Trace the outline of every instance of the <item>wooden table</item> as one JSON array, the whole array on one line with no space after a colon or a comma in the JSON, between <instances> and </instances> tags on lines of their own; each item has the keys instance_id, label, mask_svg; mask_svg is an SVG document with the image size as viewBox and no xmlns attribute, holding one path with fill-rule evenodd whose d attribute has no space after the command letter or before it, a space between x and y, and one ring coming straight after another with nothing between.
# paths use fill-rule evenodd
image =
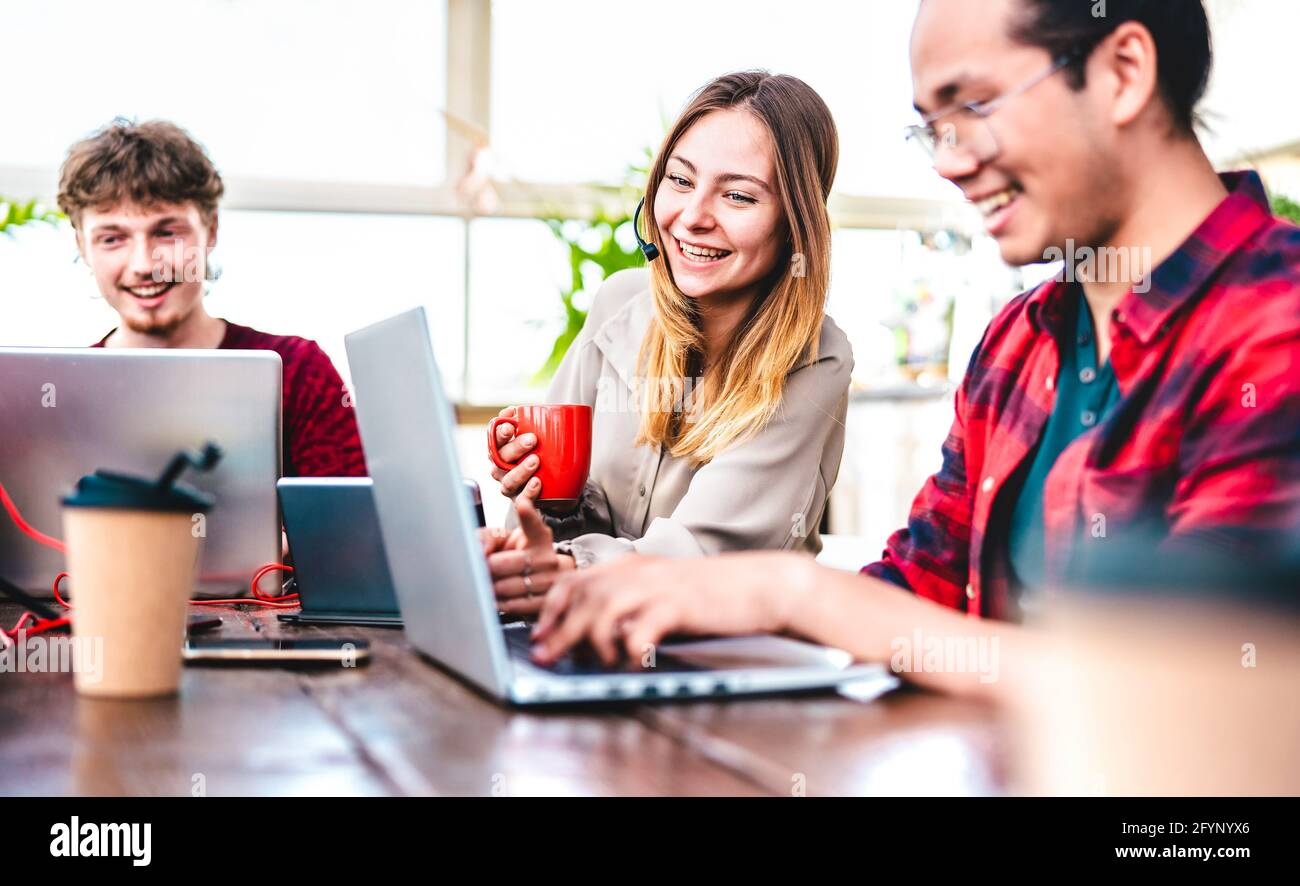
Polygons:
<instances>
[{"instance_id":1,"label":"wooden table","mask_svg":"<svg viewBox=\"0 0 1300 886\"><path fill-rule=\"evenodd\" d=\"M372 643L373 661L363 668L308 671L269 668L187 667L180 697L153 701L105 701L76 696L70 674L0 673L0 795L185 795L201 790L209 795L809 795L982 794L1002 792L1007 784L1002 727L988 708L916 691L899 691L865 704L830 693L794 697L523 710L501 707L414 652L397 629L343 627L326 629L281 625L270 611L241 607L209 607L225 620L219 635L361 636ZM12 627L19 610L0 603L0 623Z\"/></svg>"}]
</instances>

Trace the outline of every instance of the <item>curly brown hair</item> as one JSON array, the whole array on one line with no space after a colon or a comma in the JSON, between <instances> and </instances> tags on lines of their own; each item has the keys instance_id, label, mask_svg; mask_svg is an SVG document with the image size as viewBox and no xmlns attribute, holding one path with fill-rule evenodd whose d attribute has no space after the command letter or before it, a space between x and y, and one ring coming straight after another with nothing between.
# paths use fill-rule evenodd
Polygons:
<instances>
[{"instance_id":1,"label":"curly brown hair","mask_svg":"<svg viewBox=\"0 0 1300 886\"><path fill-rule=\"evenodd\" d=\"M126 202L143 205L195 203L206 224L211 225L224 190L222 179L204 149L181 128L167 121L157 120L136 123L123 118L117 118L96 133L72 146L61 168L58 205L78 230L84 209L100 209Z\"/></svg>"}]
</instances>

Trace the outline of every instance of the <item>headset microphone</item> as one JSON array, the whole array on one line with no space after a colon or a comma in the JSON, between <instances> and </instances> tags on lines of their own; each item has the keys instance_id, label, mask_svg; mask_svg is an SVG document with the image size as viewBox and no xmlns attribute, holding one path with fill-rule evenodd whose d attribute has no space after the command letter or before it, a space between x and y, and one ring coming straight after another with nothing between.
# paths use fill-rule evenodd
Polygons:
<instances>
[{"instance_id":1,"label":"headset microphone","mask_svg":"<svg viewBox=\"0 0 1300 886\"><path fill-rule=\"evenodd\" d=\"M647 262L651 262L658 258L660 253L658 248L655 244L645 241L641 236L639 229L639 218L645 201L643 197L639 202L634 213L633 226L634 235L637 243L644 255Z\"/></svg>"}]
</instances>

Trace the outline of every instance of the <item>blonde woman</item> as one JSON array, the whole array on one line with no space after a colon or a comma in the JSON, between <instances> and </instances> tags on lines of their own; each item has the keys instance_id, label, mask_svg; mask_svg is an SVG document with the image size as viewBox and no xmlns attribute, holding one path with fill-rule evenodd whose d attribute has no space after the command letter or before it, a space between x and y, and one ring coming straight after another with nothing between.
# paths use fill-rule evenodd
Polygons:
<instances>
[{"instance_id":1,"label":"blonde woman","mask_svg":"<svg viewBox=\"0 0 1300 886\"><path fill-rule=\"evenodd\" d=\"M519 528L483 534L500 609L511 614L535 614L559 573L632 553L684 557L744 550L819 550L818 526L841 460L852 351L845 335L824 312L829 278L831 236L826 203L837 165L838 143L834 122L821 97L796 77L743 71L719 77L697 92L666 137L651 170L644 205L644 235L659 253L647 268L616 273L599 288L586 322L555 376L546 402L591 404L594 408L592 467L585 493L574 513L540 515L532 503L542 492L532 434L514 436L511 425L499 425L497 443L513 471L494 470L504 494L515 499Z\"/></svg>"}]
</instances>

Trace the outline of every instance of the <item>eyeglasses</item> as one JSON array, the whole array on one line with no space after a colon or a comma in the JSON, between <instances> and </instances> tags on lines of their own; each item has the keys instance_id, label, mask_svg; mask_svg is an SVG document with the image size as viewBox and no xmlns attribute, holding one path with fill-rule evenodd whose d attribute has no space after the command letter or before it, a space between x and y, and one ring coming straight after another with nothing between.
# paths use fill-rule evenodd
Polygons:
<instances>
[{"instance_id":1,"label":"eyeglasses","mask_svg":"<svg viewBox=\"0 0 1300 886\"><path fill-rule=\"evenodd\" d=\"M964 150L980 163L989 162L1000 153L1000 146L988 119L1011 99L1028 91L1077 59L1078 53L1067 53L1056 57L1048 68L1003 94L988 101L967 103L948 108L923 117L922 123L905 127L905 137L919 144L933 164L941 149Z\"/></svg>"}]
</instances>

